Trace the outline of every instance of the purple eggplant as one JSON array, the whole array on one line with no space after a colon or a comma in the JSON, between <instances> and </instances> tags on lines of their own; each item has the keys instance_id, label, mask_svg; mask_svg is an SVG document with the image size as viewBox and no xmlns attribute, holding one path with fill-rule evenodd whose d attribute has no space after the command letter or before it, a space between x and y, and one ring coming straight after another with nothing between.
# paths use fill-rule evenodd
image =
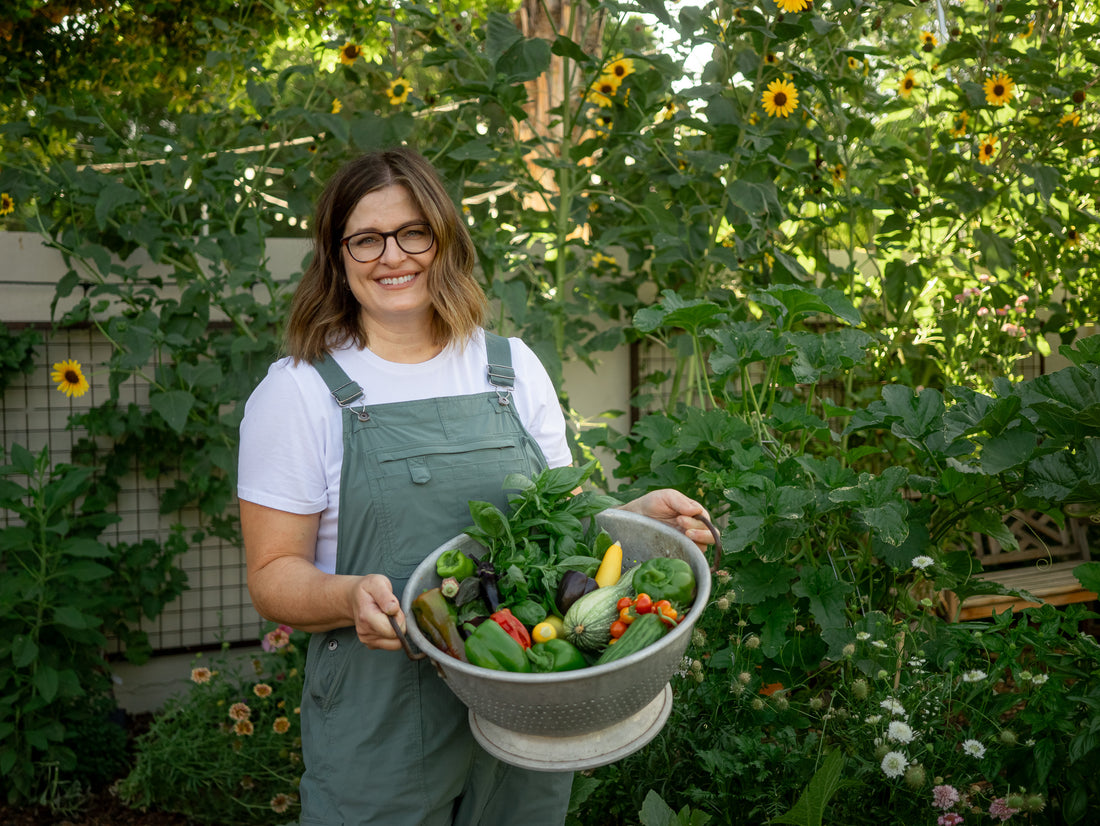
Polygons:
<instances>
[{"instance_id":1,"label":"purple eggplant","mask_svg":"<svg viewBox=\"0 0 1100 826\"><path fill-rule=\"evenodd\" d=\"M578 570L568 570L563 575L559 583L556 602L558 610L564 615L576 600L599 587L597 581Z\"/></svg>"}]
</instances>

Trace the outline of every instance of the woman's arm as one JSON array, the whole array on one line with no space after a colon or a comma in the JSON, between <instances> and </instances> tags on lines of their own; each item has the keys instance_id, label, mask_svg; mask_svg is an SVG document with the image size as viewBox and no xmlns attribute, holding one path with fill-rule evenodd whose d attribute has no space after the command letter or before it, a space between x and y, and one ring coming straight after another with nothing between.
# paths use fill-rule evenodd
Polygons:
<instances>
[{"instance_id":1,"label":"woman's arm","mask_svg":"<svg viewBox=\"0 0 1100 826\"><path fill-rule=\"evenodd\" d=\"M369 647L395 650L401 647L386 615L394 615L403 629L406 621L388 578L380 575L355 576L327 574L317 569L313 563L320 514L299 515L240 500L240 516L246 554L248 587L255 609L266 619L309 632L325 631L354 625L361 641Z\"/></svg>"}]
</instances>

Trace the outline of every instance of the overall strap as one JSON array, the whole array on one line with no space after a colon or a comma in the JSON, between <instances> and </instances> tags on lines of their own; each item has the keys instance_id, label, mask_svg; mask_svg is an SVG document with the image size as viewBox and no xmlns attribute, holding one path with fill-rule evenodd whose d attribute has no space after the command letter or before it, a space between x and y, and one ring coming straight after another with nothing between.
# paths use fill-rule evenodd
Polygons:
<instances>
[{"instance_id":1,"label":"overall strap","mask_svg":"<svg viewBox=\"0 0 1100 826\"><path fill-rule=\"evenodd\" d=\"M360 386L348 377L346 373L328 353L312 363L327 385L333 398L341 408L351 409L364 421L368 420L370 414L366 411L365 407L351 408L352 404L364 398L364 392Z\"/></svg>"},{"instance_id":2,"label":"overall strap","mask_svg":"<svg viewBox=\"0 0 1100 826\"><path fill-rule=\"evenodd\" d=\"M485 337L487 357L487 374L488 380L496 389L500 407L507 407L510 403L510 396L515 386L515 372L512 366L510 344L508 339L485 330Z\"/></svg>"}]
</instances>

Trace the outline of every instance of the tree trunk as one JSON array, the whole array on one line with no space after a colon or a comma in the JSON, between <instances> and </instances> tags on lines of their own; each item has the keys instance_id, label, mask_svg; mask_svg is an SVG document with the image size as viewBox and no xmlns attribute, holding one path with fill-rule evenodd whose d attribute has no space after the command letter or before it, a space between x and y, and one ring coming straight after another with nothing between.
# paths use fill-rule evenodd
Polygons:
<instances>
[{"instance_id":1,"label":"tree trunk","mask_svg":"<svg viewBox=\"0 0 1100 826\"><path fill-rule=\"evenodd\" d=\"M574 141L581 133L566 110L574 112L587 87L583 73L574 61L555 54L551 56L550 68L536 79L526 82L528 101L524 107L528 117L517 125L517 136L524 141L532 141L532 147L526 158L531 175L547 198L558 190L553 170L539 165L538 159L560 158L563 145ZM592 12L583 0L575 3L568 0L523 0L517 15L517 26L527 38L537 37L553 42L560 34L573 40L589 55L599 54L605 17L605 11ZM539 195L527 199L529 208L547 209Z\"/></svg>"}]
</instances>

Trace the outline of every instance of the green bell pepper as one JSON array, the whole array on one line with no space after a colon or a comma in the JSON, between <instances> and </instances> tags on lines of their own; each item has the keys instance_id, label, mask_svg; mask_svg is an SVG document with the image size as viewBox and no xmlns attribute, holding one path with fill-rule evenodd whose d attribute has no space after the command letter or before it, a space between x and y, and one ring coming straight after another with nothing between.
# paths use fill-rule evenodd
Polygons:
<instances>
[{"instance_id":1,"label":"green bell pepper","mask_svg":"<svg viewBox=\"0 0 1100 826\"><path fill-rule=\"evenodd\" d=\"M489 618L479 625L465 640L465 652L467 661L472 665L500 671L523 672L530 672L531 668L524 647L517 641L499 624Z\"/></svg>"},{"instance_id":2,"label":"green bell pepper","mask_svg":"<svg viewBox=\"0 0 1100 826\"><path fill-rule=\"evenodd\" d=\"M656 557L645 561L636 568L632 584L636 593L649 595L654 602L665 599L682 608L690 605L694 598L696 587L695 577L691 566L686 560L675 558Z\"/></svg>"},{"instance_id":3,"label":"green bell pepper","mask_svg":"<svg viewBox=\"0 0 1100 826\"><path fill-rule=\"evenodd\" d=\"M436 572L442 578L454 577L459 582L473 574L476 569L475 563L459 549L455 548L444 551L436 560Z\"/></svg>"},{"instance_id":4,"label":"green bell pepper","mask_svg":"<svg viewBox=\"0 0 1100 826\"><path fill-rule=\"evenodd\" d=\"M536 672L556 672L572 670L588 667L588 662L580 650L569 641L559 638L554 638L541 643L536 643L527 650L527 655L532 668Z\"/></svg>"}]
</instances>

